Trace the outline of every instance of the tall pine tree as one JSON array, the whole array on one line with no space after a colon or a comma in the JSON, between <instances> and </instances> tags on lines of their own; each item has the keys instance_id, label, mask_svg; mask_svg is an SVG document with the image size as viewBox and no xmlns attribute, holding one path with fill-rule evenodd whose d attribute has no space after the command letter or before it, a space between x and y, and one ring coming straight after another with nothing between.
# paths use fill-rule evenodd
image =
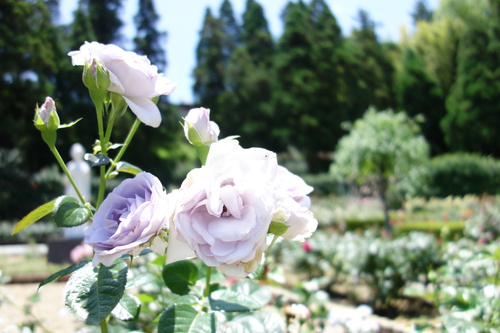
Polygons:
<instances>
[{"instance_id":1,"label":"tall pine tree","mask_svg":"<svg viewBox=\"0 0 500 333\"><path fill-rule=\"evenodd\" d=\"M52 24L51 13L43 1L28 1L6 0L0 2L0 46L0 97L2 101L0 108L2 119L0 123L0 147L11 149L18 148L26 167L31 171L35 171L51 162L51 158L45 144L40 139L40 135L29 119L33 118L35 105L43 103L46 96L52 95L54 91L54 75L57 71L57 52L59 48L56 29Z\"/></svg>"},{"instance_id":2,"label":"tall pine tree","mask_svg":"<svg viewBox=\"0 0 500 333\"><path fill-rule=\"evenodd\" d=\"M202 30L200 33L200 39L196 51L196 66L194 70L195 83L193 89L197 104L204 107L216 110L218 105L217 100L218 96L224 92L224 67L222 50L223 46L223 38L220 20L213 16L209 8L206 9Z\"/></svg>"},{"instance_id":3,"label":"tall pine tree","mask_svg":"<svg viewBox=\"0 0 500 333\"><path fill-rule=\"evenodd\" d=\"M137 31L136 36L134 39L135 50L138 54L147 55L149 60L155 65L157 66L160 72L164 72L166 68L166 61L165 50L162 46L166 36L166 32L159 32L156 27L160 18L155 9L153 0L139 0L139 8L134 20Z\"/></svg>"},{"instance_id":4,"label":"tall pine tree","mask_svg":"<svg viewBox=\"0 0 500 333\"><path fill-rule=\"evenodd\" d=\"M89 0L88 7L90 20L98 42L105 44L111 43L120 44L122 41L122 36L120 32L123 23L119 16L122 5L122 0Z\"/></svg>"},{"instance_id":5,"label":"tall pine tree","mask_svg":"<svg viewBox=\"0 0 500 333\"><path fill-rule=\"evenodd\" d=\"M219 19L221 27L222 45L222 53L224 66L227 65L231 56L235 50L241 43L241 35L240 26L237 24L232 6L229 0L224 0L220 8L219 15Z\"/></svg>"},{"instance_id":6,"label":"tall pine tree","mask_svg":"<svg viewBox=\"0 0 500 333\"><path fill-rule=\"evenodd\" d=\"M359 78L363 84L367 86L372 95L369 101L370 105L374 106L379 110L383 109L394 108L396 104L395 101L395 95L393 89L393 82L395 73L395 69L390 55L395 46L389 43L385 44L380 43L376 34L375 27L375 23L369 16L368 12L360 9L358 16L359 27L353 30L351 38L353 42L357 44L361 52L357 55L361 57L358 59L361 66L361 75Z\"/></svg>"},{"instance_id":7,"label":"tall pine tree","mask_svg":"<svg viewBox=\"0 0 500 333\"><path fill-rule=\"evenodd\" d=\"M243 25L241 29L241 45L235 49L230 58L228 66L224 73L224 80L228 89L220 96L220 100L223 105L224 109L214 112L215 119L224 123L220 133L224 136L239 134L241 144L245 146L254 146L269 147L273 145L270 136L272 125L270 116L271 110L271 78L269 74L271 70L273 46L272 40L262 8L255 0L248 0L246 9L243 15Z\"/></svg>"},{"instance_id":8,"label":"tall pine tree","mask_svg":"<svg viewBox=\"0 0 500 333\"><path fill-rule=\"evenodd\" d=\"M296 146L306 157L309 162L309 167L312 167L317 151L311 147L315 131L321 126L310 106L313 102L318 83L316 77L314 59L312 55L313 48L309 34L311 27L308 8L303 1L296 3L290 2L285 9L283 17L285 26L284 31L279 41L275 62L274 83L274 117L278 120L273 130L278 145L275 149L285 150L288 145Z\"/></svg>"},{"instance_id":9,"label":"tall pine tree","mask_svg":"<svg viewBox=\"0 0 500 333\"><path fill-rule=\"evenodd\" d=\"M397 96L399 105L409 116L414 117L418 115L423 115L422 122L420 126L423 134L430 146L432 155L435 155L446 152L446 148L442 131L440 127L440 123L446 112L444 99L437 80L426 71L423 61L411 48L407 48L404 53L402 69L397 78L396 83Z\"/></svg>"},{"instance_id":10,"label":"tall pine tree","mask_svg":"<svg viewBox=\"0 0 500 333\"><path fill-rule=\"evenodd\" d=\"M483 16L468 26L460 41L458 56L457 78L449 96L447 100L448 113L442 123L448 145L454 150L462 150L492 155L498 157L500 153L498 125L500 121L500 66L500 0L490 0L490 6L488 11L483 12Z\"/></svg>"}]
</instances>

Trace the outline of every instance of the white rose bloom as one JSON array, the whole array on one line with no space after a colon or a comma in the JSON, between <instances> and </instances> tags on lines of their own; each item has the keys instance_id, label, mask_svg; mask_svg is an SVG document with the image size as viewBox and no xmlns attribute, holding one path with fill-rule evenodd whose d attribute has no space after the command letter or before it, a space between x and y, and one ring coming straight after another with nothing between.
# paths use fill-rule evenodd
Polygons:
<instances>
[{"instance_id":1,"label":"white rose bloom","mask_svg":"<svg viewBox=\"0 0 500 333\"><path fill-rule=\"evenodd\" d=\"M171 233L167 255L167 262L183 259L189 256L191 250L209 266L216 267L226 275L234 277L244 277L256 270L266 248L266 237L276 206L276 200L272 184L276 175L277 163L276 154L268 150L257 148L244 149L234 140L213 142L205 166L191 171L179 190L178 204L170 226ZM182 247L176 246L184 242L187 246Z\"/></svg>"}]
</instances>

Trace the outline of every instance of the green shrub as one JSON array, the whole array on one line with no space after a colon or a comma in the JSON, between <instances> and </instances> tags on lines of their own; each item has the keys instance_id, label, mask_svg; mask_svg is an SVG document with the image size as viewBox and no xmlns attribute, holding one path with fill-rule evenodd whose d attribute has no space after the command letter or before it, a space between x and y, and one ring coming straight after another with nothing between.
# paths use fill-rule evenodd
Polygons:
<instances>
[{"instance_id":1,"label":"green shrub","mask_svg":"<svg viewBox=\"0 0 500 333\"><path fill-rule=\"evenodd\" d=\"M455 153L438 156L410 171L401 185L407 195L412 197L419 196L428 198L432 197L463 196L469 194L496 194L500 193L500 161L487 157L473 154L461 153Z\"/></svg>"},{"instance_id":2,"label":"green shrub","mask_svg":"<svg viewBox=\"0 0 500 333\"><path fill-rule=\"evenodd\" d=\"M55 165L45 168L34 174L30 174L24 171L21 155L17 150L12 150L0 149L0 220L13 220L21 218L40 205L45 203L63 194L63 188L59 171Z\"/></svg>"},{"instance_id":3,"label":"green shrub","mask_svg":"<svg viewBox=\"0 0 500 333\"><path fill-rule=\"evenodd\" d=\"M16 234L12 235L13 228L18 221L2 221L0 224L0 244L4 245L7 244L15 244L38 243L46 243L50 239L55 238L62 235L62 228L58 228L54 223L41 221L34 224L30 226L21 232Z\"/></svg>"},{"instance_id":4,"label":"green shrub","mask_svg":"<svg viewBox=\"0 0 500 333\"><path fill-rule=\"evenodd\" d=\"M405 222L402 224L394 226L394 231L395 235L400 236L406 235L414 231L424 232L426 233L433 234L438 237L442 237L448 240L457 239L462 237L464 233L465 223L464 221L442 221L438 222L434 221L415 221L413 222Z\"/></svg>"},{"instance_id":5,"label":"green shrub","mask_svg":"<svg viewBox=\"0 0 500 333\"><path fill-rule=\"evenodd\" d=\"M346 190L345 185L338 181L338 180L334 175L327 173L323 173L321 174L311 174L301 175L306 183L314 188L312 195L319 196L327 196L333 194L338 195L345 194Z\"/></svg>"},{"instance_id":6,"label":"green shrub","mask_svg":"<svg viewBox=\"0 0 500 333\"><path fill-rule=\"evenodd\" d=\"M371 228L380 229L384 227L385 220L384 217L374 217L372 218L366 218L362 219L358 218L346 218L344 221L346 230L351 231L355 231L361 229L361 230L365 230Z\"/></svg>"}]
</instances>

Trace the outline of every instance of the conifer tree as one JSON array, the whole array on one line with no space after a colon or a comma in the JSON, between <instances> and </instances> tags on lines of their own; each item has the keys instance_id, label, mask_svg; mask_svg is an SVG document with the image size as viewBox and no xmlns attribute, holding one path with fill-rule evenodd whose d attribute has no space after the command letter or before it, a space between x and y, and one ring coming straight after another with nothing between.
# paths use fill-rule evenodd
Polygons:
<instances>
[{"instance_id":1,"label":"conifer tree","mask_svg":"<svg viewBox=\"0 0 500 333\"><path fill-rule=\"evenodd\" d=\"M50 156L32 123L24 120L33 118L34 108L37 103L43 103L45 97L52 94L54 90L53 82L57 67L56 49L59 49L58 39L54 38L57 34L51 20L51 13L43 1L27 1L5 0L0 2L0 46L0 98L2 102L0 106L0 112L2 116L0 123L0 147L11 149L18 148L27 169L34 171L51 162Z\"/></svg>"},{"instance_id":2,"label":"conifer tree","mask_svg":"<svg viewBox=\"0 0 500 333\"><path fill-rule=\"evenodd\" d=\"M89 16L89 0L79 0L77 8L73 13L73 19L69 26L64 27L63 37L65 48L59 52L58 58L62 60L58 62L58 73L55 81L56 85L55 93L53 97L58 101L59 107L64 111L65 119L72 120L82 118L78 125L73 127L71 131L65 131L59 135L59 146L62 152L68 152L72 144L76 142L81 143L88 151L94 143L93 137L89 135L97 126L96 119L89 111L94 109L88 90L82 83L81 69L72 65L71 60L67 55L68 51L74 50L78 50L82 44L96 40Z\"/></svg>"},{"instance_id":3,"label":"conifer tree","mask_svg":"<svg viewBox=\"0 0 500 333\"><path fill-rule=\"evenodd\" d=\"M360 10L358 13L359 28L354 29L351 36L352 40L360 49L358 62L361 66L361 74L358 78L362 83L368 87L371 92L371 96L369 100L369 104L379 109L395 108L395 95L393 89L393 83L395 70L390 55L395 46L389 43L385 44L381 44L378 40L375 29L376 26L366 11Z\"/></svg>"},{"instance_id":4,"label":"conifer tree","mask_svg":"<svg viewBox=\"0 0 500 333\"><path fill-rule=\"evenodd\" d=\"M445 152L446 148L442 131L439 125L446 113L444 98L438 84L437 80L426 71L423 61L411 48L407 48L404 53L403 60L403 67L397 78L396 83L397 96L399 105L410 117L423 116L420 126L423 134L430 146L432 155L436 155Z\"/></svg>"},{"instance_id":5,"label":"conifer tree","mask_svg":"<svg viewBox=\"0 0 500 333\"><path fill-rule=\"evenodd\" d=\"M285 9L283 18L285 27L278 44L278 48L275 62L274 83L274 117L277 121L273 133L276 138L277 150L284 150L289 144L295 146L302 152L309 155L308 161L317 152L310 147L315 131L320 125L310 106L313 102L314 96L318 83L315 77L315 69L310 36L309 32L311 27L307 8L303 1L296 3L290 2Z\"/></svg>"},{"instance_id":6,"label":"conifer tree","mask_svg":"<svg viewBox=\"0 0 500 333\"><path fill-rule=\"evenodd\" d=\"M236 134L236 127L240 135L239 141L245 146L254 146L269 147L273 145L270 135L273 126L270 118L271 98L271 73L273 45L267 22L261 6L255 0L248 0L246 9L243 15L243 24L241 28L241 45L235 49L230 58L229 63L224 73L224 81L230 89L225 91L219 98L225 109L216 111L218 115L214 114L215 119L224 123L224 128L220 128L223 136ZM219 115L219 111L224 112Z\"/></svg>"},{"instance_id":7,"label":"conifer tree","mask_svg":"<svg viewBox=\"0 0 500 333\"><path fill-rule=\"evenodd\" d=\"M252 59L253 63L260 67L267 69L271 68L274 49L273 40L269 30L268 23L264 15L263 7L256 0L247 0L245 11L243 15L242 36L242 41L248 53Z\"/></svg>"},{"instance_id":8,"label":"conifer tree","mask_svg":"<svg viewBox=\"0 0 500 333\"><path fill-rule=\"evenodd\" d=\"M498 124L500 123L500 114L499 110L500 100L500 46L500 6L498 0L490 0L490 7L488 11L482 12L484 16L468 26L461 39L458 54L457 78L446 102L448 113L442 123L448 145L454 150L462 150L481 153L496 156L500 156Z\"/></svg>"},{"instance_id":9,"label":"conifer tree","mask_svg":"<svg viewBox=\"0 0 500 333\"><path fill-rule=\"evenodd\" d=\"M415 24L416 26L419 21L426 21L428 22L432 20L433 12L433 11L429 9L428 5L426 0L418 0L415 4L414 10L411 14L413 20L414 26Z\"/></svg>"},{"instance_id":10,"label":"conifer tree","mask_svg":"<svg viewBox=\"0 0 500 333\"><path fill-rule=\"evenodd\" d=\"M235 50L241 43L241 35L240 26L237 24L232 6L229 0L224 0L220 8L219 15L219 19L221 27L222 45L222 53L224 66L228 65L229 59Z\"/></svg>"},{"instance_id":11,"label":"conifer tree","mask_svg":"<svg viewBox=\"0 0 500 333\"><path fill-rule=\"evenodd\" d=\"M88 0L89 2L88 7L90 19L97 41L104 44L113 43L118 44L123 40L120 31L123 23L119 16L122 4L122 0Z\"/></svg>"},{"instance_id":12,"label":"conifer tree","mask_svg":"<svg viewBox=\"0 0 500 333\"><path fill-rule=\"evenodd\" d=\"M139 0L139 8L134 20L136 25L137 33L134 39L135 50L138 54L147 55L149 60L158 67L159 72L164 72L166 68L166 60L165 51L162 45L166 36L166 32L159 32L156 27L157 24L160 18L155 9L153 0Z\"/></svg>"},{"instance_id":13,"label":"conifer tree","mask_svg":"<svg viewBox=\"0 0 500 333\"><path fill-rule=\"evenodd\" d=\"M194 71L195 83L193 89L197 104L201 106L215 110L218 106L217 101L218 96L224 91L224 69L222 49L223 46L221 24L217 18L213 16L209 8L207 8L205 14L203 26L200 35L200 39L196 51L196 59L197 63Z\"/></svg>"}]
</instances>

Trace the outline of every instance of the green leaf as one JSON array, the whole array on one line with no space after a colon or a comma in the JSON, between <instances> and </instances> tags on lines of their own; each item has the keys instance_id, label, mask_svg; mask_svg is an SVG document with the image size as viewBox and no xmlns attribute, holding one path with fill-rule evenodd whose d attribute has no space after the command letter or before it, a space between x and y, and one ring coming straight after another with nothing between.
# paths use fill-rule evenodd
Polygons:
<instances>
[{"instance_id":1,"label":"green leaf","mask_svg":"<svg viewBox=\"0 0 500 333\"><path fill-rule=\"evenodd\" d=\"M111 150L120 148L125 145L121 143L117 144L116 142L115 144L111 144L108 148L108 150Z\"/></svg>"},{"instance_id":2,"label":"green leaf","mask_svg":"<svg viewBox=\"0 0 500 333\"><path fill-rule=\"evenodd\" d=\"M143 170L136 166L126 162L120 161L122 162L118 162L116 166L116 171L121 172L127 173L135 175L143 171Z\"/></svg>"},{"instance_id":3,"label":"green leaf","mask_svg":"<svg viewBox=\"0 0 500 333\"><path fill-rule=\"evenodd\" d=\"M127 321L131 320L136 319L139 314L141 303L139 299L135 296L130 294L123 294L123 296L112 312L113 316L120 320Z\"/></svg>"},{"instance_id":4,"label":"green leaf","mask_svg":"<svg viewBox=\"0 0 500 333\"><path fill-rule=\"evenodd\" d=\"M231 290L218 290L211 293L209 297L210 306L212 310L216 311L235 312L243 312L256 310L262 308L263 305L258 301L249 296L241 294L238 292Z\"/></svg>"},{"instance_id":5,"label":"green leaf","mask_svg":"<svg viewBox=\"0 0 500 333\"><path fill-rule=\"evenodd\" d=\"M149 262L148 264L151 264L157 266L163 266L165 264L166 260L166 256L164 255L158 255L155 259Z\"/></svg>"},{"instance_id":6,"label":"green leaf","mask_svg":"<svg viewBox=\"0 0 500 333\"><path fill-rule=\"evenodd\" d=\"M274 312L256 312L258 313L246 314L241 314L233 318L227 323L226 330L231 332L246 333L255 333L278 332L285 332L285 323L282 317L278 313Z\"/></svg>"},{"instance_id":7,"label":"green leaf","mask_svg":"<svg viewBox=\"0 0 500 333\"><path fill-rule=\"evenodd\" d=\"M155 275L154 275L150 273L144 273L144 272L140 274L133 277L132 279L128 280L125 288L127 289L134 288L150 283L155 281L156 279Z\"/></svg>"},{"instance_id":8,"label":"green leaf","mask_svg":"<svg viewBox=\"0 0 500 333\"><path fill-rule=\"evenodd\" d=\"M39 289L43 286L58 279L62 277L70 274L74 272L87 265L87 264L91 261L87 260L75 264L70 266L51 275L47 278L41 282L38 288Z\"/></svg>"},{"instance_id":9,"label":"green leaf","mask_svg":"<svg viewBox=\"0 0 500 333\"><path fill-rule=\"evenodd\" d=\"M89 209L78 201L77 199L70 196L62 196L57 199L54 208L54 217L57 227L74 227L82 224L88 221L90 217L90 213Z\"/></svg>"},{"instance_id":10,"label":"green leaf","mask_svg":"<svg viewBox=\"0 0 500 333\"><path fill-rule=\"evenodd\" d=\"M111 161L109 157L102 154L90 154L88 153L84 155L84 160L85 160L90 163L90 167L102 166L110 164ZM96 147L93 148L96 149Z\"/></svg>"},{"instance_id":11,"label":"green leaf","mask_svg":"<svg viewBox=\"0 0 500 333\"><path fill-rule=\"evenodd\" d=\"M216 328L215 316L207 313L201 312L186 304L172 305L162 314L158 326L158 333L182 333L215 332Z\"/></svg>"},{"instance_id":12,"label":"green leaf","mask_svg":"<svg viewBox=\"0 0 500 333\"><path fill-rule=\"evenodd\" d=\"M259 284L249 280L242 280L237 283L229 289L232 290L239 294L247 296L259 303L261 307L265 306L267 304L271 301L272 297L272 293L270 289L266 286Z\"/></svg>"},{"instance_id":13,"label":"green leaf","mask_svg":"<svg viewBox=\"0 0 500 333\"><path fill-rule=\"evenodd\" d=\"M162 274L164 282L169 289L173 292L177 294L182 295L187 294L190 290L190 286L194 285L199 278L199 272L197 266L189 260L184 260L182 261L178 261L164 266Z\"/></svg>"},{"instance_id":14,"label":"green leaf","mask_svg":"<svg viewBox=\"0 0 500 333\"><path fill-rule=\"evenodd\" d=\"M181 296L174 301L175 306L176 305L180 305L183 304L192 306L193 305L198 304L200 300L199 299L198 297L192 294L187 294L189 295L185 295Z\"/></svg>"},{"instance_id":15,"label":"green leaf","mask_svg":"<svg viewBox=\"0 0 500 333\"><path fill-rule=\"evenodd\" d=\"M84 118L80 118L70 123L66 124L60 124L58 128L59 129L68 128L73 126L81 120Z\"/></svg>"},{"instance_id":16,"label":"green leaf","mask_svg":"<svg viewBox=\"0 0 500 333\"><path fill-rule=\"evenodd\" d=\"M273 234L277 236L281 236L282 235L287 231L290 226L283 223L275 222L271 222L268 232Z\"/></svg>"},{"instance_id":17,"label":"green leaf","mask_svg":"<svg viewBox=\"0 0 500 333\"><path fill-rule=\"evenodd\" d=\"M47 215L53 211L55 203L57 199L52 201L51 201L38 207L27 215L19 222L15 226L13 230L12 234L15 234L23 230L29 226Z\"/></svg>"},{"instance_id":18,"label":"green leaf","mask_svg":"<svg viewBox=\"0 0 500 333\"><path fill-rule=\"evenodd\" d=\"M128 268L126 263L122 260L115 262L112 266L108 267L101 264L99 267L94 267L90 264L88 264L73 274L66 285L65 303L76 318L90 325L97 325L103 321L112 311L120 301L123 295L127 277L127 272Z\"/></svg>"}]
</instances>

